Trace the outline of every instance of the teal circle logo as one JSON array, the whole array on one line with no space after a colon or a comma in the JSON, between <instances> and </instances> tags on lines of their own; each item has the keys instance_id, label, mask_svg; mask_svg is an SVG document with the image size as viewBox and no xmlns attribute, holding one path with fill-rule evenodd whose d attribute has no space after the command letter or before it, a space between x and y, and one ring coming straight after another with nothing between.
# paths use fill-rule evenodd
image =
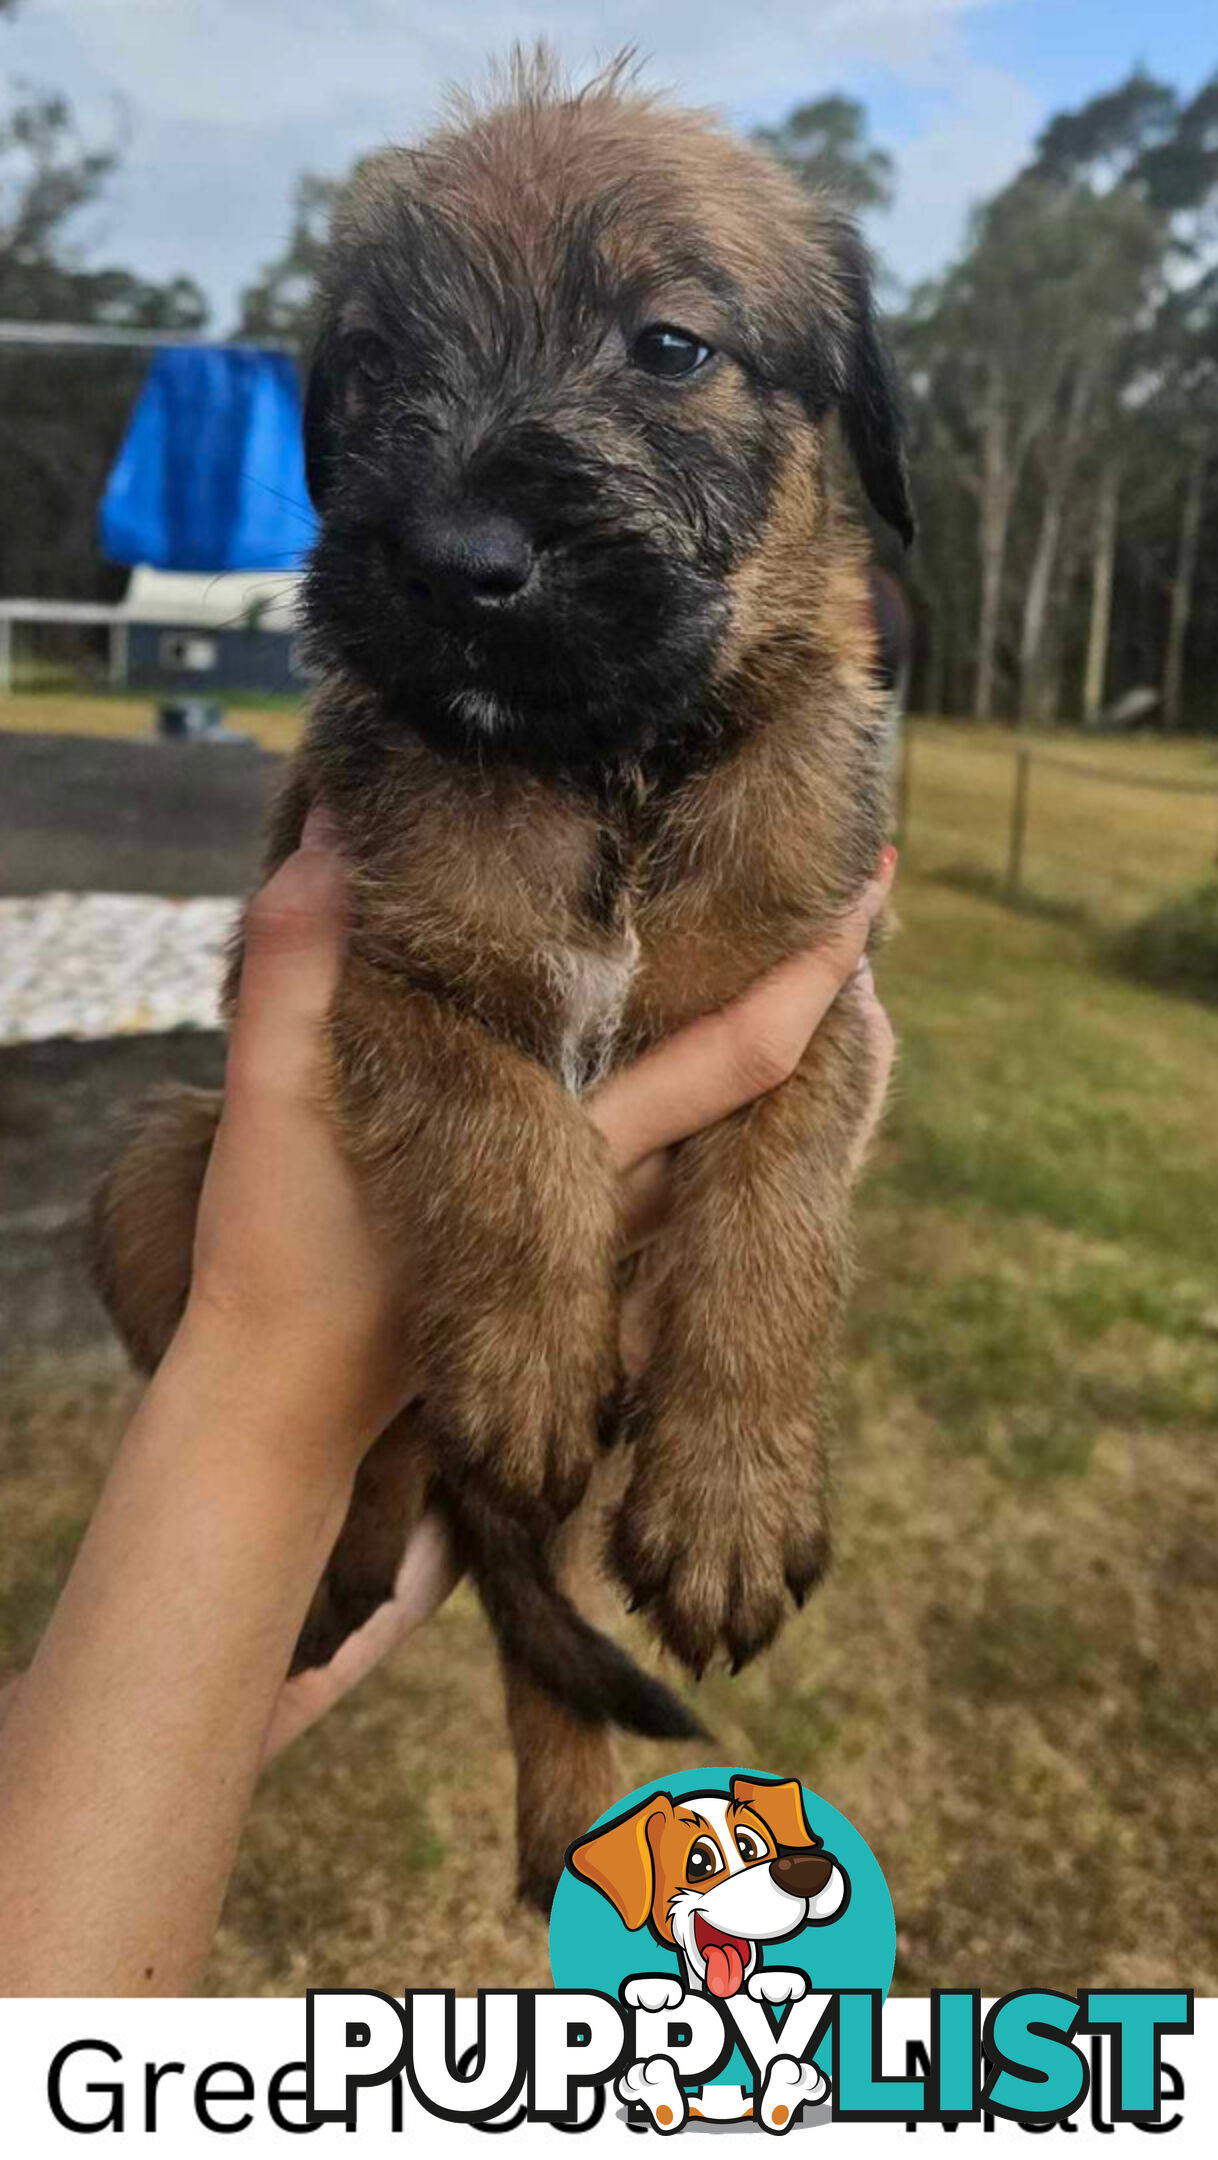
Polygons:
<instances>
[{"instance_id":1,"label":"teal circle logo","mask_svg":"<svg viewBox=\"0 0 1218 2160\"><path fill-rule=\"evenodd\" d=\"M639 1787L610 1809L572 1846L552 1905L549 1948L553 1982L557 1988L598 1990L617 1999L624 1982L639 1974L675 1975L686 1988L727 2000L743 1990L754 1996L774 1984L757 1976L795 1970L815 1992L868 1989L888 1994L895 1962L895 1919L884 1875L864 1838L837 1808L800 1782L737 1766L719 1766L684 1773ZM737 2050L714 2083L741 2086L749 2074ZM831 2070L829 2038L815 2056L821 2071Z\"/></svg>"}]
</instances>

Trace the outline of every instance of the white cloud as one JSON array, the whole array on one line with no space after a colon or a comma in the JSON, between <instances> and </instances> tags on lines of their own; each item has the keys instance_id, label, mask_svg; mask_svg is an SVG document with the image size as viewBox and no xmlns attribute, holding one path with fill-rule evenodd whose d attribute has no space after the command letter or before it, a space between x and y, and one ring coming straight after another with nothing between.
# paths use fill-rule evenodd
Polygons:
<instances>
[{"instance_id":1,"label":"white cloud","mask_svg":"<svg viewBox=\"0 0 1218 2160\"><path fill-rule=\"evenodd\" d=\"M960 244L970 208L1010 179L1025 157L1042 118L1041 103L1028 88L1004 71L967 64L954 74L935 122L899 150L893 211L874 221L873 238L902 284L909 285L936 272Z\"/></svg>"},{"instance_id":2,"label":"white cloud","mask_svg":"<svg viewBox=\"0 0 1218 2160\"><path fill-rule=\"evenodd\" d=\"M636 0L564 0L505 11L501 0L464 0L443 10L431 0L26 0L12 27L0 34L0 56L14 72L66 91L90 126L106 129L120 99L128 121L129 151L95 236L110 255L154 275L189 270L215 295L219 322L229 320L237 289L280 244L287 227L291 186L299 170L342 171L367 145L409 136L425 125L448 81L476 79L512 39L548 35L577 70L633 42L649 59L649 74L690 101L717 104L739 119L778 115L793 100L880 70L915 89L932 114L923 133L898 148L900 203L877 235L899 275L924 275L955 243L967 205L1009 175L1026 146L1037 116L1035 99L1014 79L974 64L968 54L968 19L992 0L752 0L744 21L738 0L671 0L661 9Z\"/></svg>"}]
</instances>

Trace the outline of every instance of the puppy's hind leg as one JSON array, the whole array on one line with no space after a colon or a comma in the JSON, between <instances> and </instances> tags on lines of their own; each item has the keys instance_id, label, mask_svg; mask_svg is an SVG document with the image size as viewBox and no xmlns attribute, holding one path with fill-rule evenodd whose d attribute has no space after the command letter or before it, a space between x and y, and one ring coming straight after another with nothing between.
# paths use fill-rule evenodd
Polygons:
<instances>
[{"instance_id":1,"label":"puppy's hind leg","mask_svg":"<svg viewBox=\"0 0 1218 2160\"><path fill-rule=\"evenodd\" d=\"M503 1662L509 1725L515 1758L518 1891L522 1900L548 1916L569 1847L611 1803L617 1792L612 1738L608 1725L583 1723L535 1686L521 1669Z\"/></svg>"},{"instance_id":2,"label":"puppy's hind leg","mask_svg":"<svg viewBox=\"0 0 1218 2160\"><path fill-rule=\"evenodd\" d=\"M707 1739L694 1712L658 1677L641 1669L623 1648L584 1617L571 1598L565 1580L578 1566L579 1517L558 1526L537 1512L526 1519L511 1513L469 1479L440 1470L433 1493L448 1522L457 1561L472 1577L498 1646L516 1755L520 1895L547 1913L570 1845L617 1796L609 1729L615 1726L651 1739ZM442 1444L433 1459L443 1460Z\"/></svg>"},{"instance_id":3,"label":"puppy's hind leg","mask_svg":"<svg viewBox=\"0 0 1218 2160\"><path fill-rule=\"evenodd\" d=\"M423 1514L429 1466L419 1430L418 1412L410 1408L399 1415L368 1452L358 1469L348 1512L303 1626L290 1668L291 1674L328 1664L347 1637L362 1626L380 1606L394 1596L398 1571L410 1537Z\"/></svg>"},{"instance_id":4,"label":"puppy's hind leg","mask_svg":"<svg viewBox=\"0 0 1218 2160\"><path fill-rule=\"evenodd\" d=\"M659 1734L688 1735L700 1729L691 1712L649 1675L640 1672L608 1638L599 1637L580 1619L581 1633L570 1633L569 1620L578 1618L566 1595L576 1582L585 1591L593 1589L602 1504L617 1475L615 1464L603 1464L589 1504L553 1538L550 1561L554 1591L563 1602L540 1606L529 1626L510 1625L485 1567L476 1571L498 1640L516 1772L516 1825L519 1896L547 1916L571 1845L616 1801L621 1789L613 1731L618 1722ZM509 1580L519 1593L521 1574L500 1526L500 1547ZM556 1667L536 1655L539 1635L545 1637L567 1686L555 1690ZM620 1661L614 1684L606 1688L598 1665L603 1652Z\"/></svg>"},{"instance_id":5,"label":"puppy's hind leg","mask_svg":"<svg viewBox=\"0 0 1218 2160\"><path fill-rule=\"evenodd\" d=\"M144 1107L140 1131L103 1180L93 1203L90 1249L93 1280L134 1363L146 1373L158 1365L179 1323L189 1290L198 1203L222 1105L221 1092L182 1087L165 1090Z\"/></svg>"}]
</instances>

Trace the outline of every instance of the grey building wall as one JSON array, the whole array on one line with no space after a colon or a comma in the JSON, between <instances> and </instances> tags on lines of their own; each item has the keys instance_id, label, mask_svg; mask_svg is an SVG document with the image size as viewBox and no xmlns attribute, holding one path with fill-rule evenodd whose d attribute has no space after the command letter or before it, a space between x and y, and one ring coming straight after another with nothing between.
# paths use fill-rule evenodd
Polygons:
<instances>
[{"instance_id":1,"label":"grey building wall","mask_svg":"<svg viewBox=\"0 0 1218 2160\"><path fill-rule=\"evenodd\" d=\"M127 677L132 690L205 695L226 690L245 690L271 694L299 694L306 686L306 678L300 668L297 638L284 632L249 628L201 629L189 625L141 624L132 622L128 631ZM191 658L205 664L190 666Z\"/></svg>"}]
</instances>

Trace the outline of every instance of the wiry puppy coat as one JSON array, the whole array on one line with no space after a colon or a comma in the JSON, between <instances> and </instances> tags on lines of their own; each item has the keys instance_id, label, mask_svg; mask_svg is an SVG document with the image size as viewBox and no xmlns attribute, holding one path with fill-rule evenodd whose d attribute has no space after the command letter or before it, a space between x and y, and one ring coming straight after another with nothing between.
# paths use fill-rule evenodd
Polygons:
<instances>
[{"instance_id":1,"label":"wiry puppy coat","mask_svg":"<svg viewBox=\"0 0 1218 2160\"><path fill-rule=\"evenodd\" d=\"M322 517L306 600L321 688L269 837L268 874L294 848L311 798L330 806L352 868L352 932L332 1025L334 1106L348 1148L408 1262L410 1356L426 1376L422 1395L373 1451L298 1655L320 1660L388 1591L406 1527L429 1489L447 1509L503 1650L518 1757L523 1885L546 1897L570 1840L607 1801L605 1724L658 1733L696 1730L684 1707L581 1619L554 1581L556 1540L607 1437L629 1442L630 1480L610 1532L611 1567L666 1644L696 1672L719 1650L737 1667L767 1642L825 1564L824 1390L846 1272L850 1159L869 1096L867 1030L849 988L783 1085L676 1153L671 1221L648 1259L656 1343L645 1377L623 1402L616 1389L615 1173L579 1098L590 1082L826 933L872 874L884 830L883 747L860 548L834 495L825 426L837 414L873 505L907 539L912 529L896 403L875 327L866 260L850 224L704 117L659 109L617 73L573 96L543 67L519 70L504 103L463 112L419 148L375 156L359 170L337 217L305 419L310 485ZM148 1367L161 1355L186 1297L194 1208L219 1104L194 1095L162 1108L112 1176L98 1206L98 1275L133 1354Z\"/></svg>"}]
</instances>

